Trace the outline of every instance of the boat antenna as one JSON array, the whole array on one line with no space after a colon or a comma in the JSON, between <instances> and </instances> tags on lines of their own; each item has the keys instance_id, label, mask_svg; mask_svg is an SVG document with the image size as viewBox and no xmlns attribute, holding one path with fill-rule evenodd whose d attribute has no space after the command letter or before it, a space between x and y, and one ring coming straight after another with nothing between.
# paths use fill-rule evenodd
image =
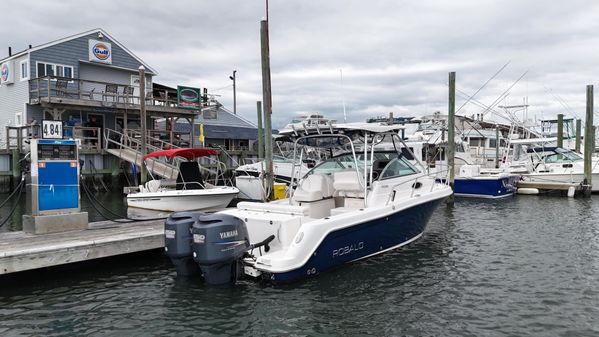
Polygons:
<instances>
[{"instance_id":1,"label":"boat antenna","mask_svg":"<svg viewBox=\"0 0 599 337\"><path fill-rule=\"evenodd\" d=\"M344 96L343 79L343 73L341 68L340 70L340 76L342 100L343 114L344 119L344 123L347 123L346 108Z\"/></svg>"}]
</instances>

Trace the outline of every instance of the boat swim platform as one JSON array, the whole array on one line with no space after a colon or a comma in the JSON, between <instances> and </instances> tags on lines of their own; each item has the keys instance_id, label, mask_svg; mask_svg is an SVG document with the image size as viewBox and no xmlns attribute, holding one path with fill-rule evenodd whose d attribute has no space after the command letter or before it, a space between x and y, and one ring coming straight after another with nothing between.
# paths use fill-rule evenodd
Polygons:
<instances>
[{"instance_id":1,"label":"boat swim platform","mask_svg":"<svg viewBox=\"0 0 599 337\"><path fill-rule=\"evenodd\" d=\"M536 182L524 181L519 181L517 185L518 188L532 188L540 190L551 190L568 191L571 187L575 187L575 191L580 191L584 190L586 186L580 183L574 183L552 182L542 182L534 181Z\"/></svg>"},{"instance_id":2,"label":"boat swim platform","mask_svg":"<svg viewBox=\"0 0 599 337\"><path fill-rule=\"evenodd\" d=\"M150 221L122 223L111 221L91 222L87 229L47 234L31 234L20 231L0 233L0 275L25 271L126 254L162 248L164 247L164 220L154 220Z\"/></svg>"}]
</instances>

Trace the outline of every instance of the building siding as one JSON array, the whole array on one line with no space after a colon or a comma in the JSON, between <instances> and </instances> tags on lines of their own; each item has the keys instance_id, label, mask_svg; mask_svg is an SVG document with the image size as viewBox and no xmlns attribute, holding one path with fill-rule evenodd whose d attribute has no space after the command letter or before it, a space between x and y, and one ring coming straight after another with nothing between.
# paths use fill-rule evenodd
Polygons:
<instances>
[{"instance_id":1,"label":"building siding","mask_svg":"<svg viewBox=\"0 0 599 337\"><path fill-rule=\"evenodd\" d=\"M22 124L27 122L25 110L25 103L28 102L29 96L29 81L21 81L20 75L20 62L28 59L28 55L23 55L23 56L13 59L7 62L13 62L14 76L14 83L10 84L0 84L0 144L4 145L6 141L6 130L5 126L16 126L16 113L22 113Z\"/></svg>"},{"instance_id":2,"label":"building siding","mask_svg":"<svg viewBox=\"0 0 599 337\"><path fill-rule=\"evenodd\" d=\"M37 70L36 65L38 61L73 66L74 70L73 77L79 78L79 67L80 61L88 62L89 58L88 47L88 39L98 39L97 33L87 35L38 50L30 52L31 64L30 63L32 78L37 77ZM130 69L135 72L142 64L127 52L116 44L116 42L105 36L103 40L112 44L112 66Z\"/></svg>"}]
</instances>

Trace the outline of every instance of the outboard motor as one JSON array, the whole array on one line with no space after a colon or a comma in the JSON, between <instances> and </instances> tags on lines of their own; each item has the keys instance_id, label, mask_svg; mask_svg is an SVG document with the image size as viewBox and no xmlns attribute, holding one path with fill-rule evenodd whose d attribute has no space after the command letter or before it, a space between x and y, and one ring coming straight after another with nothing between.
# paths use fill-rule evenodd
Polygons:
<instances>
[{"instance_id":1,"label":"outboard motor","mask_svg":"<svg viewBox=\"0 0 599 337\"><path fill-rule=\"evenodd\" d=\"M193 260L191 247L192 243L191 227L197 220L206 213L194 212L177 212L170 215L165 222L165 251L167 255L171 260L174 265L179 276L187 276L199 274L201 273L199 266Z\"/></svg>"},{"instance_id":2,"label":"outboard motor","mask_svg":"<svg viewBox=\"0 0 599 337\"><path fill-rule=\"evenodd\" d=\"M233 216L224 214L201 215L192 227L193 242L192 244L193 258L201 268L204 277L207 283L214 285L235 282L241 269L240 261L244 254L250 247L249 237L245 223L241 220Z\"/></svg>"}]
</instances>

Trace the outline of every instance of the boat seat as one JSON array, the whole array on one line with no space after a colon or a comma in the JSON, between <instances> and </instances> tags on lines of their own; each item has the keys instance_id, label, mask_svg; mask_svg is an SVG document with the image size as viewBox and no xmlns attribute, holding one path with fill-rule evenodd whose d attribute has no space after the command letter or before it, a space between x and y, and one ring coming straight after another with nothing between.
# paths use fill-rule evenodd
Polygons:
<instances>
[{"instance_id":1,"label":"boat seat","mask_svg":"<svg viewBox=\"0 0 599 337\"><path fill-rule=\"evenodd\" d=\"M360 198L364 198L364 189L360 183L360 177L355 170L350 170L344 171L335 172L333 176L334 180L333 185L336 195L345 197Z\"/></svg>"},{"instance_id":2,"label":"boat seat","mask_svg":"<svg viewBox=\"0 0 599 337\"><path fill-rule=\"evenodd\" d=\"M179 173L177 177L176 186L176 190L184 190L182 189L190 190L203 189L203 182L200 170L199 163L194 161L190 161L188 162L181 162L179 168Z\"/></svg>"},{"instance_id":3,"label":"boat seat","mask_svg":"<svg viewBox=\"0 0 599 337\"><path fill-rule=\"evenodd\" d=\"M151 180L145 183L145 190L148 192L158 192L161 186L161 181L159 180Z\"/></svg>"},{"instance_id":4,"label":"boat seat","mask_svg":"<svg viewBox=\"0 0 599 337\"><path fill-rule=\"evenodd\" d=\"M312 202L332 197L334 192L332 178L327 175L313 174L307 176L301 180L299 185L293 195L293 200L297 202Z\"/></svg>"}]
</instances>

